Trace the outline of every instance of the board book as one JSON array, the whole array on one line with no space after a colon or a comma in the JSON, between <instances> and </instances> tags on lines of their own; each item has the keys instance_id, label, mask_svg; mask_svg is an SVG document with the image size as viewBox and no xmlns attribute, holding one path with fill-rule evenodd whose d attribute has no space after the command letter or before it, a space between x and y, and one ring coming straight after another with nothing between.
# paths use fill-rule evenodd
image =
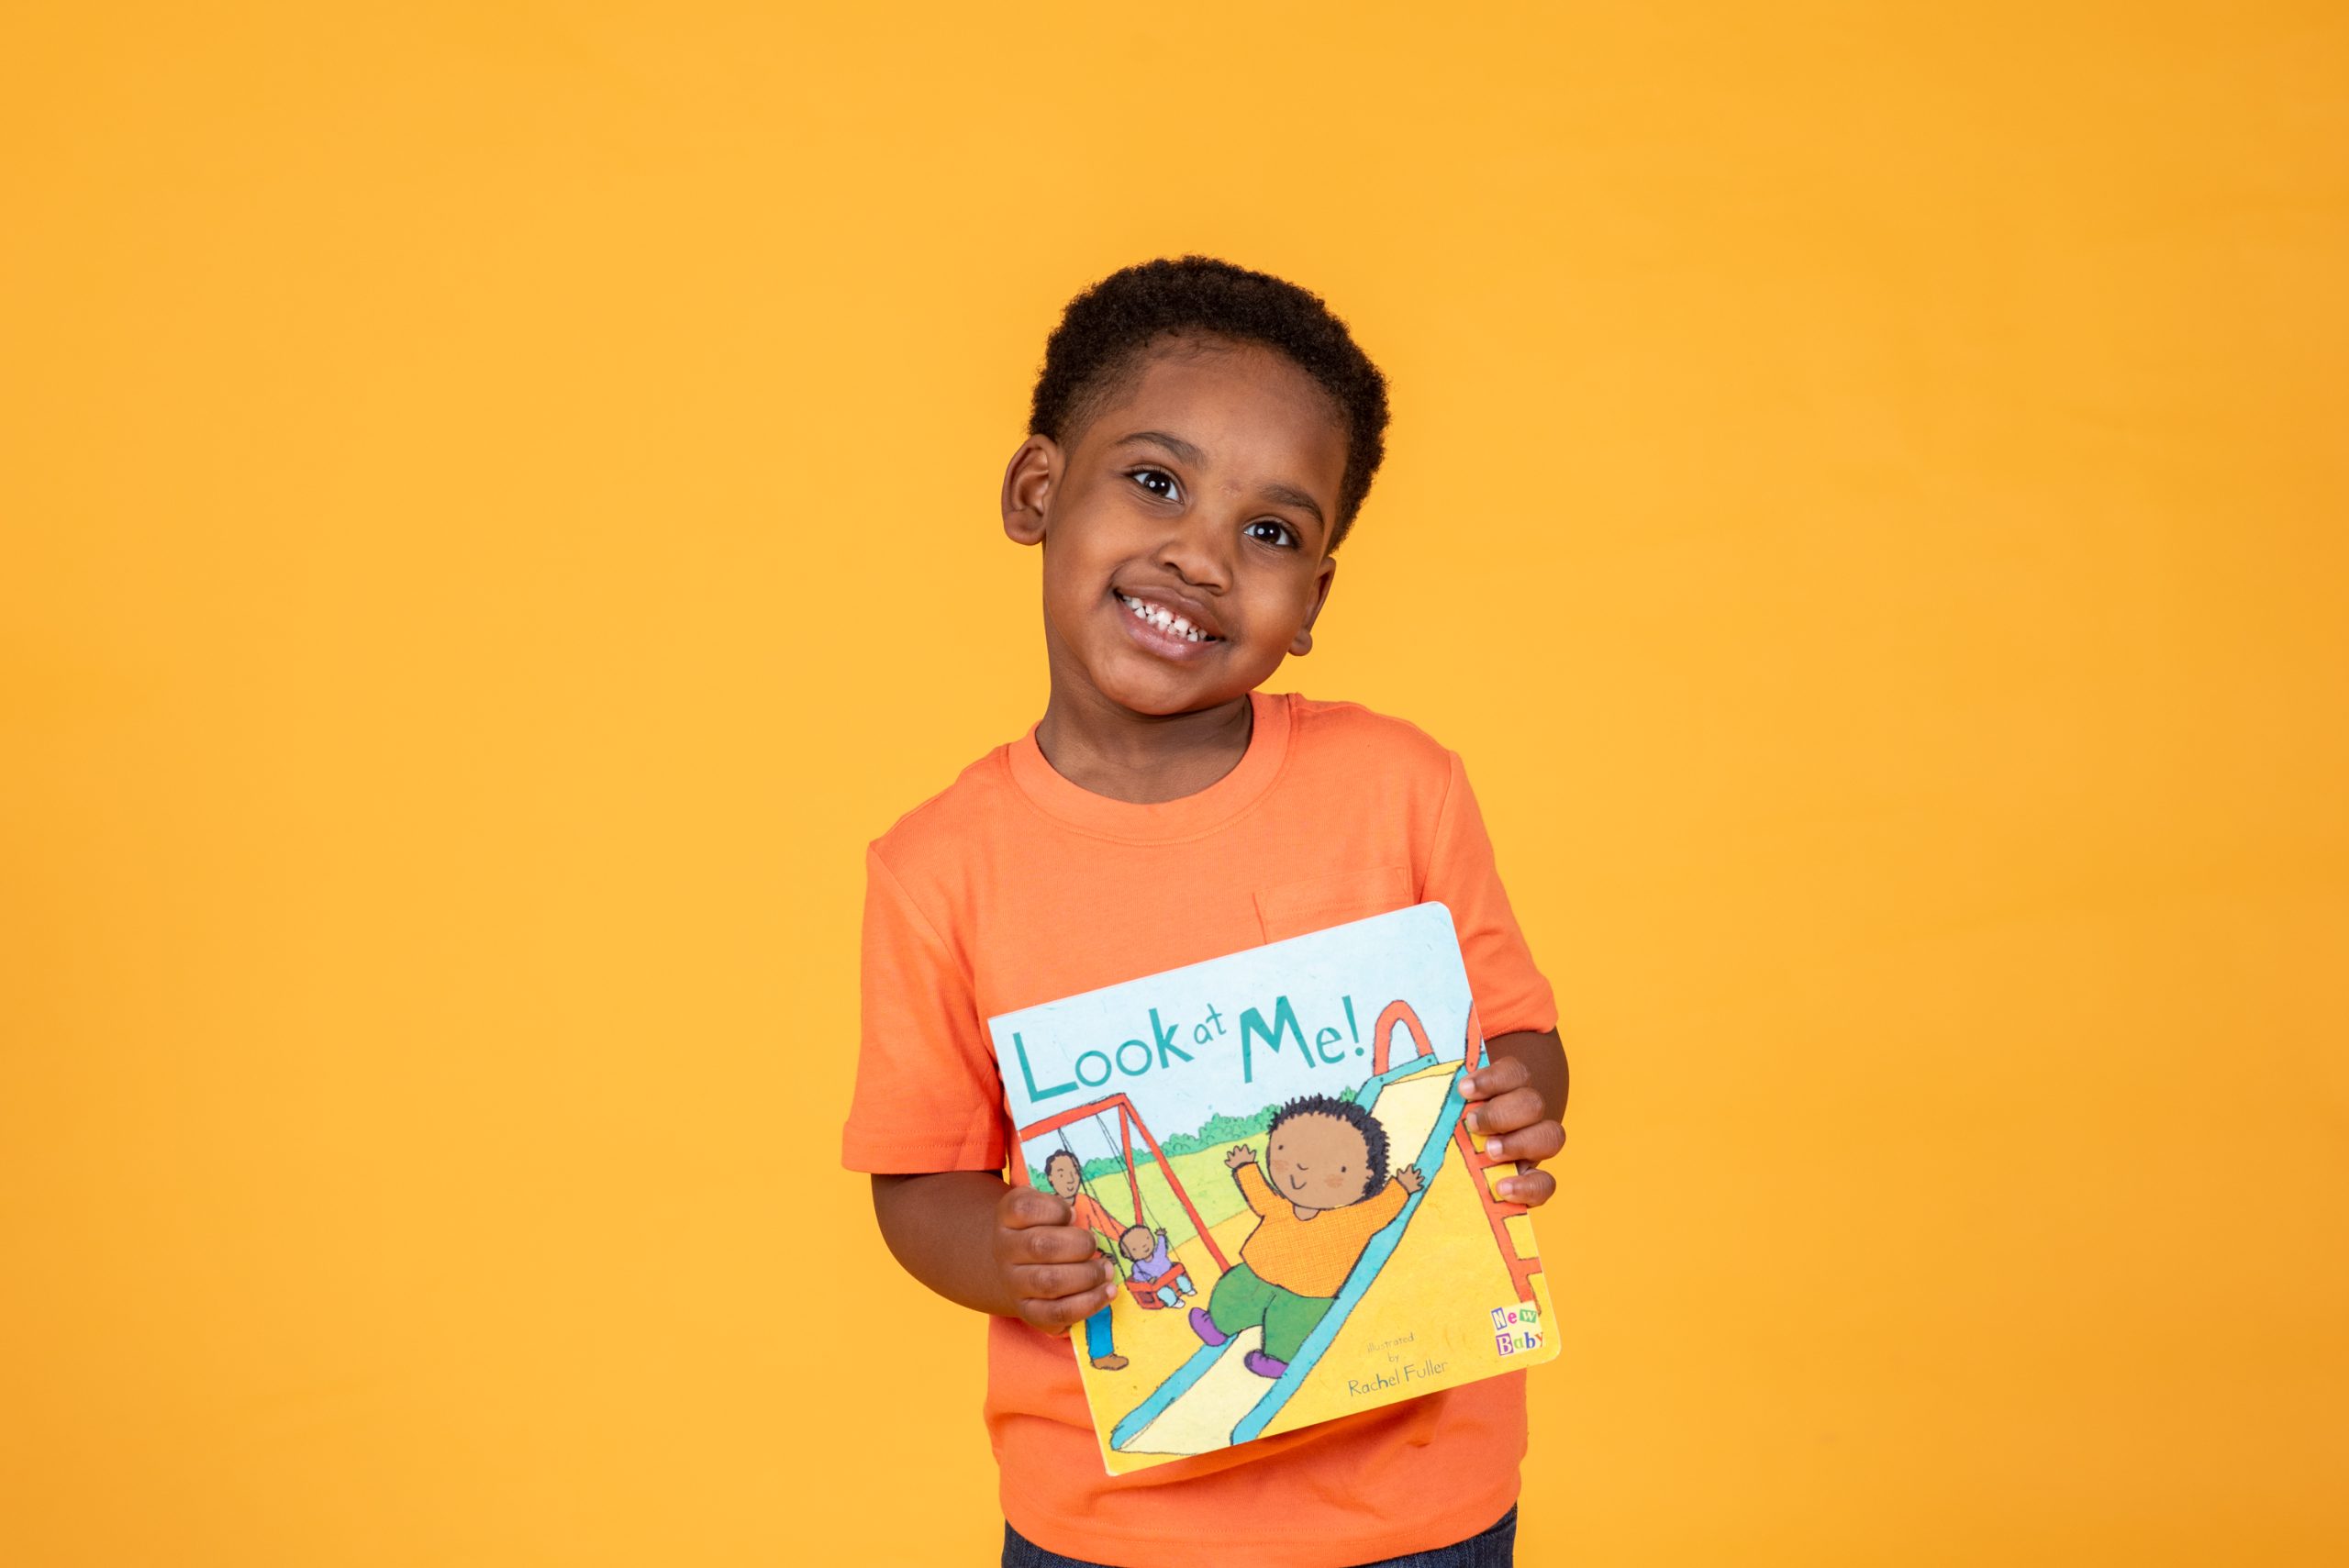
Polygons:
<instances>
[{"instance_id":1,"label":"board book","mask_svg":"<svg viewBox=\"0 0 2349 1568\"><path fill-rule=\"evenodd\" d=\"M1027 1181L1065 1197L1124 1282L1111 1306L1070 1334L1108 1472L1120 1474L1541 1363L1553 1358L1551 1303L1526 1209L1494 1194L1517 1163L1487 1160L1462 1125L1464 1063L1483 1063L1483 1041L1449 908L1431 901L988 1018Z\"/></svg>"}]
</instances>

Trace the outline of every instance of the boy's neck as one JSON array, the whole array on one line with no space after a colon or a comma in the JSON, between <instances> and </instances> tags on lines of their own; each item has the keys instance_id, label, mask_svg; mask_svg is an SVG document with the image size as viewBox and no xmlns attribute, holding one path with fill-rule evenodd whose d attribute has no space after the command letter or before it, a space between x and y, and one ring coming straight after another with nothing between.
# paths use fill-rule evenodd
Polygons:
<instances>
[{"instance_id":1,"label":"boy's neck","mask_svg":"<svg viewBox=\"0 0 2349 1568\"><path fill-rule=\"evenodd\" d=\"M1037 745L1056 773L1091 793L1130 804L1154 804L1182 798L1207 789L1235 768L1247 751L1252 733L1252 703L1249 694L1199 711L1161 716L1137 714L1095 695L1091 702L1072 698L1056 684L1036 729Z\"/></svg>"}]
</instances>

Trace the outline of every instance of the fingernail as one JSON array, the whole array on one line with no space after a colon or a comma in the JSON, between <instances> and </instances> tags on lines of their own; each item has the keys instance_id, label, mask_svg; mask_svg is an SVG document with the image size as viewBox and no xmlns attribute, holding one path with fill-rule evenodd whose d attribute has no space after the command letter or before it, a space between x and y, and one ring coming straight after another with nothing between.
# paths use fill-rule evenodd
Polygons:
<instances>
[{"instance_id":1,"label":"fingernail","mask_svg":"<svg viewBox=\"0 0 2349 1568\"><path fill-rule=\"evenodd\" d=\"M1485 1152L1487 1158L1499 1159L1501 1152L1501 1139L1494 1138L1486 1140L1485 1144Z\"/></svg>"}]
</instances>

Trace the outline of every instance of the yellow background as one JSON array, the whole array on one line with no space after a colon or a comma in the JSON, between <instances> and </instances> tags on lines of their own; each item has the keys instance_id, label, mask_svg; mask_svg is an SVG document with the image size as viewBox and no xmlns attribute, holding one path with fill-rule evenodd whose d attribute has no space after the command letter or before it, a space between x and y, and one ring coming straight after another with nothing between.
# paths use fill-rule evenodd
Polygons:
<instances>
[{"instance_id":1,"label":"yellow background","mask_svg":"<svg viewBox=\"0 0 2349 1568\"><path fill-rule=\"evenodd\" d=\"M2338 1562L2349 1550L2349 844L2343 382L2349 322L2349 36L2336 5L838 7L636 4L9 7L0 39L0 1562L35 1565L979 1563L996 1540L976 1322L896 1272L835 1151L852 1067L860 846L1041 710L1036 559L1000 536L995 495L1060 304L1119 264L1197 249L1321 291L1394 379L1394 439L1309 657L1271 684L1412 717L1467 757L1529 937L1563 997L1576 1086L1562 1196L1542 1219L1564 1354L1535 1376L1525 1564Z\"/></svg>"}]
</instances>

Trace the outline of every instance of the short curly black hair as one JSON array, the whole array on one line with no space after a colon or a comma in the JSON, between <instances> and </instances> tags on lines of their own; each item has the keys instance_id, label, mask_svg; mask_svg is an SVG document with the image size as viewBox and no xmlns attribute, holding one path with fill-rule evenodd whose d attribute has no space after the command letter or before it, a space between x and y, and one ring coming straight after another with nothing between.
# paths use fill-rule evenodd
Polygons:
<instances>
[{"instance_id":1,"label":"short curly black hair","mask_svg":"<svg viewBox=\"0 0 2349 1568\"><path fill-rule=\"evenodd\" d=\"M1322 1095L1309 1095L1291 1100L1280 1107L1266 1129L1267 1145L1286 1122L1304 1115L1321 1115L1348 1123L1361 1133L1365 1146L1368 1168L1364 1191L1364 1197L1375 1194L1385 1186L1388 1176L1389 1140L1385 1129L1366 1108L1351 1101Z\"/></svg>"},{"instance_id":2,"label":"short curly black hair","mask_svg":"<svg viewBox=\"0 0 2349 1568\"><path fill-rule=\"evenodd\" d=\"M1129 266L1096 283L1071 301L1047 342L1045 359L1034 389L1029 430L1065 446L1103 409L1151 350L1167 337L1220 338L1261 344L1286 355L1330 395L1347 438L1347 460L1329 547L1332 552L1347 535L1382 460L1388 411L1386 378L1319 297L1296 284L1214 258L1190 254Z\"/></svg>"}]
</instances>

